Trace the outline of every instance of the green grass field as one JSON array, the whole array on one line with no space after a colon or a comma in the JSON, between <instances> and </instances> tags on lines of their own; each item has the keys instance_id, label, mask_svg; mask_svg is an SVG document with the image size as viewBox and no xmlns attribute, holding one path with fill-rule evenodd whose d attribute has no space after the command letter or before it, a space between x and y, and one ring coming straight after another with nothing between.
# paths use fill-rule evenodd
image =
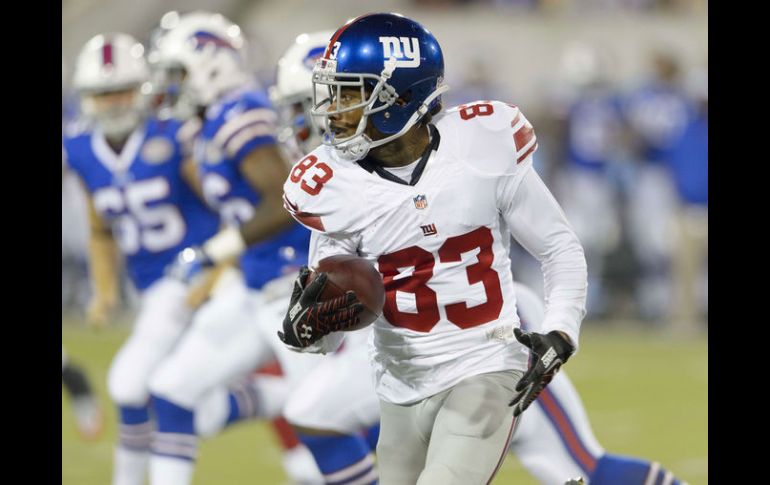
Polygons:
<instances>
[{"instance_id":1,"label":"green grass field","mask_svg":"<svg viewBox=\"0 0 770 485\"><path fill-rule=\"evenodd\" d=\"M564 367L580 392L598 439L608 451L656 460L691 485L708 484L708 394L707 336L695 338L674 337L661 333L593 326L586 324L581 334L581 352ZM280 462L280 453L269 428L261 423L252 422L235 427L201 445L195 480L196 485L272 485L286 483ZM86 444L78 439L67 397L62 393L62 485L104 485L110 482L113 441L116 435L115 412L110 405L105 406L107 414L105 435L98 441ZM128 333L128 325L115 326L97 333L80 325L65 324L62 329L62 340L69 356L87 370L104 404L108 403L106 392L106 375L110 360ZM494 483L525 485L537 485L513 456L508 456Z\"/></svg>"}]
</instances>

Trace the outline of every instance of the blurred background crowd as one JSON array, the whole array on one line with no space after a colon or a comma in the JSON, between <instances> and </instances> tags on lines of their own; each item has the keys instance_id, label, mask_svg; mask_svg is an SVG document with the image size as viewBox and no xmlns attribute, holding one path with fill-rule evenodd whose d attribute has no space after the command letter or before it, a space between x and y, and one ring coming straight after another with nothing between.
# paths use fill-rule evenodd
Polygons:
<instances>
[{"instance_id":1,"label":"blurred background crowd","mask_svg":"<svg viewBox=\"0 0 770 485\"><path fill-rule=\"evenodd\" d=\"M395 11L414 18L431 29L443 46L450 92L444 96L445 107L481 99L498 99L520 106L537 131L539 149L534 164L563 207L585 247L589 268L588 324L626 321L687 332L707 330L708 263L708 49L707 2L703 0L412 0L312 2L299 0L132 0L62 0L62 123L77 117L77 101L68 84L76 53L86 40L100 32L123 31L147 42L162 13L171 10L189 11L199 8L220 12L241 25L250 42L248 53L255 77L266 87L274 83L276 61L298 33L333 28L348 18L369 11ZM62 315L81 315L91 295L86 264L87 224L83 196L76 178L62 172ZM511 248L514 277L543 293L537 262L514 243ZM132 311L132 287L125 285L126 312Z\"/></svg>"}]
</instances>

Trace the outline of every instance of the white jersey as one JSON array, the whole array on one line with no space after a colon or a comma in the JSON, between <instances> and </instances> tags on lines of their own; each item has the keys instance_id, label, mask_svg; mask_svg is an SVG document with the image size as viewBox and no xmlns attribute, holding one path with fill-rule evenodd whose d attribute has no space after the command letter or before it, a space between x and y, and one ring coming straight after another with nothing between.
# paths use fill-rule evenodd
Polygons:
<instances>
[{"instance_id":1,"label":"white jersey","mask_svg":"<svg viewBox=\"0 0 770 485\"><path fill-rule=\"evenodd\" d=\"M412 185L387 179L365 162L352 163L339 160L331 147L319 147L295 165L284 187L285 206L297 220L314 231L311 246L311 263L335 253L356 254L373 262L383 276L387 296L382 315L373 325L375 383L380 399L397 404L413 403L442 391L469 376L508 369L527 370L528 350L513 338L513 328L519 325L509 257L509 238L511 233L543 263L546 294L552 289L553 316L543 327L565 331L576 342L585 299L585 262L582 249L555 201L532 169L532 155L537 145L533 129L517 107L488 100L448 110L431 129L431 147L415 170L417 180ZM523 197L518 195L523 180L526 186Z\"/></svg>"}]
</instances>

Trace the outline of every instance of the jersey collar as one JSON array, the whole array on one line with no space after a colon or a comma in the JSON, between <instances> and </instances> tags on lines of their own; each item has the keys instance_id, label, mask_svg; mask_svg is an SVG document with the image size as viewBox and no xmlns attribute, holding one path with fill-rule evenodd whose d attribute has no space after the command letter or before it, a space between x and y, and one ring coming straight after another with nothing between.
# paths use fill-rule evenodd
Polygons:
<instances>
[{"instance_id":1,"label":"jersey collar","mask_svg":"<svg viewBox=\"0 0 770 485\"><path fill-rule=\"evenodd\" d=\"M370 173L375 172L382 178L400 184L414 186L420 179L426 165L432 153L437 150L440 142L440 136L438 130L433 124L428 125L431 139L429 144L423 153L419 162L416 166L412 173L410 181L408 182L394 175L385 169L378 163L368 158L358 161L357 164Z\"/></svg>"},{"instance_id":2,"label":"jersey collar","mask_svg":"<svg viewBox=\"0 0 770 485\"><path fill-rule=\"evenodd\" d=\"M104 134L99 128L95 128L92 138L92 149L98 160L112 173L121 173L127 171L136 157L143 141L145 132L143 124L140 124L131 134L119 154L115 153L108 143Z\"/></svg>"}]
</instances>

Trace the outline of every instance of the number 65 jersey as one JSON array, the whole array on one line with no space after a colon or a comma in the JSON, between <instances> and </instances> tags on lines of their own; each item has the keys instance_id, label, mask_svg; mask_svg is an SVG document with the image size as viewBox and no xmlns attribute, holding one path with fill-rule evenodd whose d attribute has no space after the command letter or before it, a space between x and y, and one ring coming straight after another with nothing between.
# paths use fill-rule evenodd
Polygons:
<instances>
[{"instance_id":1,"label":"number 65 jersey","mask_svg":"<svg viewBox=\"0 0 770 485\"><path fill-rule=\"evenodd\" d=\"M431 145L404 181L367 159L354 163L339 160L331 148L322 145L294 166L284 186L285 207L300 222L314 231L310 262L338 253L356 254L373 262L382 275L387 297L382 315L373 325L375 387L381 399L396 404L411 404L449 388L471 375L510 369L527 370L528 349L513 338L513 328L519 326L509 255L510 234L542 262L548 307L543 331L564 330L576 345L580 321L585 312L586 269L582 248L553 197L532 168L532 154L538 146L533 128L517 107L492 100L463 105L447 111L430 127Z\"/></svg>"},{"instance_id":2,"label":"number 65 jersey","mask_svg":"<svg viewBox=\"0 0 770 485\"><path fill-rule=\"evenodd\" d=\"M128 273L137 289L144 290L164 275L164 269L184 247L201 243L217 232L219 225L219 218L194 193L182 177L180 170L184 155L178 139L181 124L174 120L161 121L150 117L130 135L120 154L116 154L108 144L104 135L99 129L85 125L74 127L63 142L68 166L81 177L99 216L107 222L126 261Z\"/></svg>"}]
</instances>

